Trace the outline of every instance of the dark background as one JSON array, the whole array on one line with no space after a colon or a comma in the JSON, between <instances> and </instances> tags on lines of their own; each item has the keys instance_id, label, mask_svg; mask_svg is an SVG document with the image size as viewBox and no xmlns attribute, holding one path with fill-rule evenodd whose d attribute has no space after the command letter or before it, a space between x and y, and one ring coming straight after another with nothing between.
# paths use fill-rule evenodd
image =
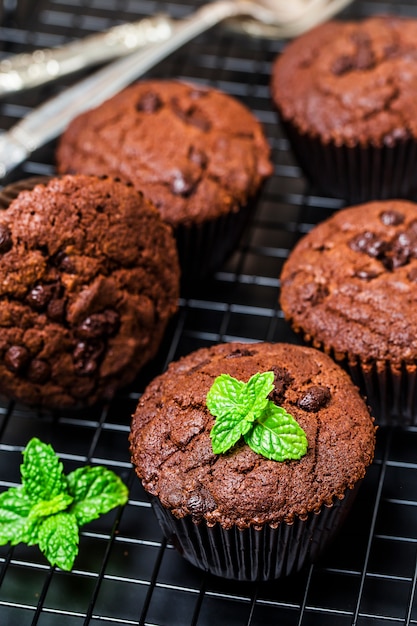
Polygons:
<instances>
[{"instance_id":1,"label":"dark background","mask_svg":"<svg viewBox=\"0 0 417 626\"><path fill-rule=\"evenodd\" d=\"M297 239L314 225L342 206L341 202L321 196L308 186L294 160L271 107L268 87L272 61L283 48L284 41L250 38L222 25L197 38L147 73L153 77L179 77L219 88L243 101L262 121L271 145L275 172L265 186L252 221L236 253L215 276L180 299L180 311L170 325L156 360L143 371L137 381L109 404L80 412L37 413L13 402L0 405L0 490L20 482L19 470L22 449L33 435L52 444L63 460L66 473L85 463L103 464L117 472L131 487L129 504L82 528L79 556L71 574L50 567L37 548L0 546L0 625L5 626L49 625L70 626L103 626L145 624L149 626L324 626L417 624L416 574L417 550L417 429L379 429L376 458L364 481L354 508L332 547L317 564L290 578L265 584L234 583L206 575L185 562L170 545L166 545L130 463L127 442L130 418L139 396L150 379L165 369L169 361L200 347L223 341L297 341L285 322L278 305L279 279L282 264ZM177 19L188 15L199 3L188 0L178 3L149 0L48 0L17 2L4 2L0 35L0 57L41 47L58 45L126 21L165 11ZM34 107L81 77L82 73L49 85L0 100L0 129L8 129ZM393 12L417 17L417 2L353 2L342 17L360 17L373 13ZM54 141L37 152L10 176L10 181L36 174L53 174Z\"/></svg>"}]
</instances>

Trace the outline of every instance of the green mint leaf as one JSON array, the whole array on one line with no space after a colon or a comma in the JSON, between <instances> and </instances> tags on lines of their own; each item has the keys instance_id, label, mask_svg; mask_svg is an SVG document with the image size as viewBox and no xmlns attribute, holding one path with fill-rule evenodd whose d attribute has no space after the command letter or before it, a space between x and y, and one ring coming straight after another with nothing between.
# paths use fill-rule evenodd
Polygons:
<instances>
[{"instance_id":1,"label":"green mint leaf","mask_svg":"<svg viewBox=\"0 0 417 626\"><path fill-rule=\"evenodd\" d=\"M65 493L61 493L56 496L50 500L45 500L38 502L32 506L29 516L34 519L38 519L42 517L46 517L62 511L65 511L73 501L73 497L70 495Z\"/></svg>"},{"instance_id":2,"label":"green mint leaf","mask_svg":"<svg viewBox=\"0 0 417 626\"><path fill-rule=\"evenodd\" d=\"M256 452L270 459L278 461L282 461L294 459L299 459L306 454L308 445L307 439L305 433L293 417L282 408L276 405L272 402L269 402L266 408L248 433L244 437L247 444Z\"/></svg>"},{"instance_id":3,"label":"green mint leaf","mask_svg":"<svg viewBox=\"0 0 417 626\"><path fill-rule=\"evenodd\" d=\"M87 467L79 468L67 476L69 489L74 501L71 510L75 517L79 526L85 524L116 507L125 504L128 499L128 489L119 477L113 472L102 466Z\"/></svg>"},{"instance_id":4,"label":"green mint leaf","mask_svg":"<svg viewBox=\"0 0 417 626\"><path fill-rule=\"evenodd\" d=\"M39 544L41 550L52 565L56 565L65 570L71 569L78 550L78 526L98 517L118 505L125 504L128 498L128 489L118 476L111 471L101 466L80 468L65 477L62 464L50 445L42 443L39 439L34 438L29 441L23 453L24 460L21 466L22 485L0 493L0 546L9 543L13 545L23 542L29 545Z\"/></svg>"},{"instance_id":5,"label":"green mint leaf","mask_svg":"<svg viewBox=\"0 0 417 626\"><path fill-rule=\"evenodd\" d=\"M79 536L78 525L75 517L72 513L61 512L44 519L38 531L38 541L40 549L52 566L56 565L62 569L68 571L72 569L74 561L78 553Z\"/></svg>"},{"instance_id":6,"label":"green mint leaf","mask_svg":"<svg viewBox=\"0 0 417 626\"><path fill-rule=\"evenodd\" d=\"M29 520L29 516L32 504L30 499L25 492L22 487L8 489L0 494L0 546L10 542L12 546L23 541L27 543L31 543L31 539L36 525L36 520Z\"/></svg>"},{"instance_id":7,"label":"green mint leaf","mask_svg":"<svg viewBox=\"0 0 417 626\"><path fill-rule=\"evenodd\" d=\"M268 402L267 397L274 387L273 383L274 377L273 371L272 372L258 373L251 377L247 383L238 380L227 374L220 375L215 380L207 395L206 401L208 409L216 418L215 422L210 434L212 441L213 452L217 454L227 451L244 435L249 431L254 421L262 412Z\"/></svg>"},{"instance_id":8,"label":"green mint leaf","mask_svg":"<svg viewBox=\"0 0 417 626\"><path fill-rule=\"evenodd\" d=\"M42 442L36 438L32 438L27 445L23 453L24 460L21 466L22 484L27 494L34 502L38 502L42 500L51 500L56 496L63 492L67 492L67 486L65 477L63 473L63 466L58 457L51 446Z\"/></svg>"}]
</instances>

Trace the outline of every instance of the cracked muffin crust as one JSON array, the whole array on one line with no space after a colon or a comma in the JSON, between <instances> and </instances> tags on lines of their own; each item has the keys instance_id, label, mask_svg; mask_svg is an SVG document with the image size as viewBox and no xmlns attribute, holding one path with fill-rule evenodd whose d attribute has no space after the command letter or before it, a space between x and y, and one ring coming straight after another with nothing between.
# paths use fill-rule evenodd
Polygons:
<instances>
[{"instance_id":1,"label":"cracked muffin crust","mask_svg":"<svg viewBox=\"0 0 417 626\"><path fill-rule=\"evenodd\" d=\"M280 304L285 315L297 332L301 332L306 340L347 362L353 368L359 366L366 380L353 373L364 390L378 420L382 418L380 412L387 403L386 394L396 393L396 411L400 420L415 414L417 406L413 382L417 364L417 205L410 202L397 200L369 203L341 210L314 228L298 242L284 265L281 276ZM382 398L374 397L380 380Z\"/></svg>"},{"instance_id":2,"label":"cracked muffin crust","mask_svg":"<svg viewBox=\"0 0 417 626\"><path fill-rule=\"evenodd\" d=\"M290 43L274 64L271 79L271 94L285 128L293 144L294 150L308 176L327 193L345 198L352 202L391 197L407 197L415 187L413 172L416 168L417 106L414 94L417 87L417 20L392 16L375 16L359 21L331 21L316 28ZM380 151L394 162L389 164L373 163L372 157L381 160ZM319 157L321 171L311 162Z\"/></svg>"},{"instance_id":3,"label":"cracked muffin crust","mask_svg":"<svg viewBox=\"0 0 417 626\"><path fill-rule=\"evenodd\" d=\"M326 355L311 348L285 344L252 344L230 343L201 349L171 364L167 371L150 384L140 400L132 421L130 440L132 459L138 476L149 493L157 497L162 505L178 518L189 516L197 524L203 520L210 526L218 523L223 529L255 527L259 528L266 524L276 526L281 522L292 524L297 517L302 519L341 498L360 481L373 458L375 430L367 407L346 373ZM210 432L215 420L206 407L206 396L216 377L225 373L245 382L255 373L273 370L275 375L275 388L269 398L290 412L307 434L308 453L298 461L276 462L256 453L241 441L225 454L216 455L212 452Z\"/></svg>"},{"instance_id":4,"label":"cracked muffin crust","mask_svg":"<svg viewBox=\"0 0 417 626\"><path fill-rule=\"evenodd\" d=\"M6 187L1 193L0 230L0 392L28 404L46 407L69 407L94 403L103 398L110 398L118 388L131 382L142 366L156 353L167 323L177 308L179 273L177 254L171 231L162 221L157 211L135 190L119 182L81 175L54 178L39 185L35 178Z\"/></svg>"},{"instance_id":5,"label":"cracked muffin crust","mask_svg":"<svg viewBox=\"0 0 417 626\"><path fill-rule=\"evenodd\" d=\"M57 150L57 168L60 173L80 173L111 176L132 184L154 203L165 221L173 227L178 240L180 257L183 272L190 271L193 265L210 265L204 258L211 254L218 254L212 264L217 266L233 248L247 218L246 208L254 201L265 178L271 174L270 149L260 124L252 113L237 100L217 90L172 80L149 80L134 84L93 110L83 113L72 122L61 138ZM200 247L209 238L204 254L198 259L198 246L192 248L192 239L197 238ZM231 226L226 220L235 219ZM217 250L223 247L221 256Z\"/></svg>"}]
</instances>

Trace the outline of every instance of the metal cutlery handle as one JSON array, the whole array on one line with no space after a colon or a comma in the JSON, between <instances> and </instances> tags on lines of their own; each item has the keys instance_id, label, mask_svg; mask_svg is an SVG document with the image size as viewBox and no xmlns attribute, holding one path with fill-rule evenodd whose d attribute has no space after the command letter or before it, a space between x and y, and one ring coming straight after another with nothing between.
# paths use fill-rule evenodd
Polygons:
<instances>
[{"instance_id":1,"label":"metal cutlery handle","mask_svg":"<svg viewBox=\"0 0 417 626\"><path fill-rule=\"evenodd\" d=\"M168 39L133 53L114 62L59 94L31 112L7 132L0 135L0 177L6 175L35 150L60 134L75 116L101 103L125 87L169 54L194 37L227 18L240 14L245 10L250 11L251 3L246 0L219 0L204 6L189 17L179 21L172 21L172 35Z\"/></svg>"},{"instance_id":2,"label":"metal cutlery handle","mask_svg":"<svg viewBox=\"0 0 417 626\"><path fill-rule=\"evenodd\" d=\"M145 18L137 22L124 24L112 28L102 33L86 37L59 47L36 50L32 53L24 53L9 57L0 62L0 96L13 92L33 87L53 80L91 65L98 64L130 53L139 48L165 40L172 34L172 21L164 15L158 15L150 18Z\"/></svg>"}]
</instances>

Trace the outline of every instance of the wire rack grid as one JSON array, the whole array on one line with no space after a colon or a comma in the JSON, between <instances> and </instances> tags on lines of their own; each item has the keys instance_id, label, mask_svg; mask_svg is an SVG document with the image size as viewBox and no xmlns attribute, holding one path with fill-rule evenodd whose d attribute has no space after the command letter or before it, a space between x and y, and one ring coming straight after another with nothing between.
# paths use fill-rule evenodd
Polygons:
<instances>
[{"instance_id":1,"label":"wire rack grid","mask_svg":"<svg viewBox=\"0 0 417 626\"><path fill-rule=\"evenodd\" d=\"M331 548L318 563L289 578L262 584L232 582L209 576L185 562L170 544L166 544L130 463L127 440L132 412L144 387L173 360L200 347L223 341L298 341L286 324L278 305L279 277L282 264L298 238L343 204L339 201L318 195L301 175L271 106L268 87L272 61L284 46L284 41L248 37L223 25L203 34L148 72L153 77L178 77L219 88L243 101L262 121L273 151L274 173L265 186L253 218L236 252L213 278L180 299L179 312L170 325L156 359L144 369L135 383L109 403L80 413L70 412L39 413L13 402L0 405L0 490L18 484L22 450L32 435L51 443L62 459L67 472L85 463L103 464L117 472L130 487L129 503L82 528L79 553L72 573L51 568L36 548L0 546L0 624L8 626L112 626L116 625L171 626L389 626L417 624L417 429L379 429L376 456L348 519ZM3 3L0 57L67 42L123 22L165 11L177 19L187 15L200 4L193 0L163 3L156 0L25 0ZM81 74L0 101L0 128L5 131L38 104L80 78ZM394 13L417 16L417 2L369 1L354 2L342 16L362 17L374 13ZM11 179L54 173L54 141L35 153L12 174Z\"/></svg>"}]
</instances>

